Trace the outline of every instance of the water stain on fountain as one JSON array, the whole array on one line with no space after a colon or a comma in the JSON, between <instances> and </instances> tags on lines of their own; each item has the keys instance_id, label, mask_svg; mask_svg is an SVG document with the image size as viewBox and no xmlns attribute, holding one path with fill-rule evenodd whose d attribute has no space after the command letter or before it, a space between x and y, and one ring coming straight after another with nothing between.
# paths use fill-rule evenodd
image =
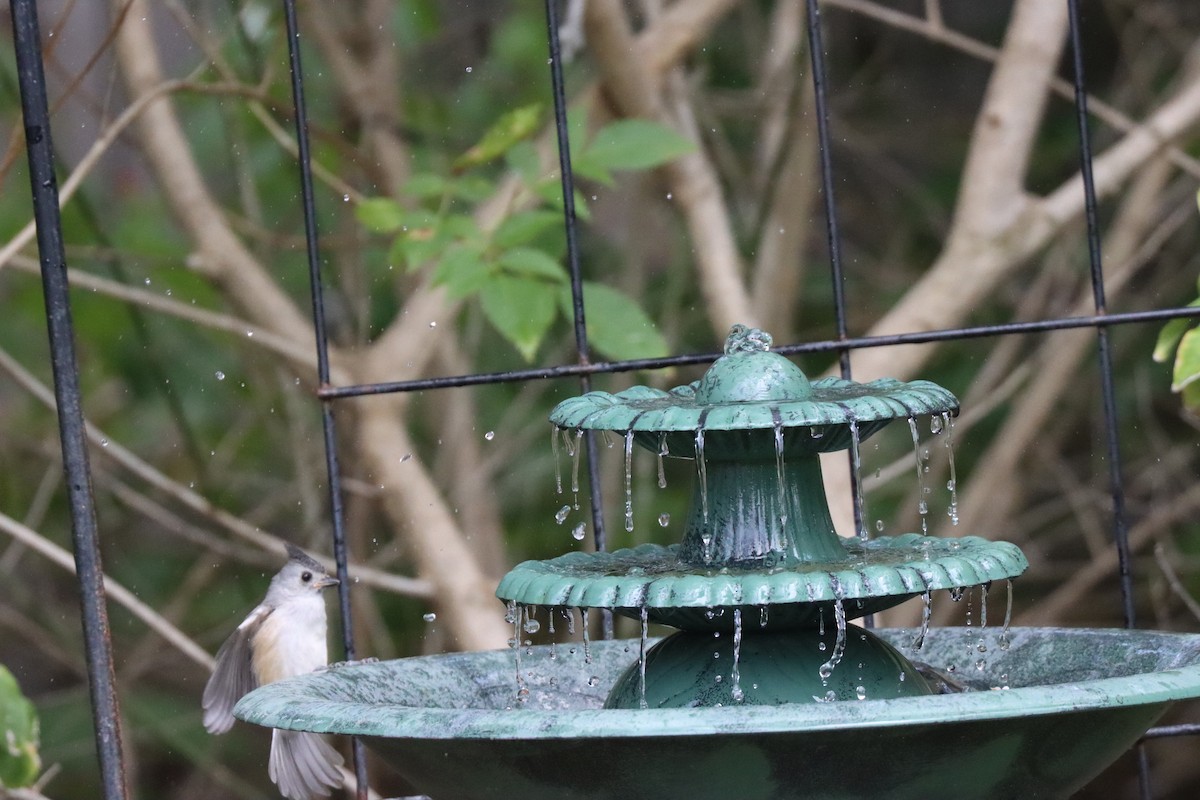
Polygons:
<instances>
[{"instance_id":1,"label":"water stain on fountain","mask_svg":"<svg viewBox=\"0 0 1200 800\"><path fill-rule=\"evenodd\" d=\"M571 509L578 509L579 465L585 429L620 435L628 465L632 442L663 458L695 458L697 482L681 542L602 553L577 553L519 565L502 580L497 594L508 602L515 650L437 655L349 666L271 684L247 694L234 710L238 717L267 727L358 735L421 792L440 800L731 800L926 798L1066 797L1128 749L1174 700L1200 696L1200 636L1147 631L1011 628L1011 581L1027 567L1017 547L968 536L945 541L916 533L844 540L833 531L820 475L819 454L852 448L895 419L910 420L919 482L925 480L925 457L915 420L925 417L948 438L958 403L948 391L929 382L810 380L792 363L771 351L769 335L738 326L722 358L697 382L665 392L645 387L568 399L552 412L554 442L571 460ZM574 633L574 609L608 609L640 621L638 642L584 640L583 648L528 645L536 606L548 606L549 632L558 613ZM932 593L943 588L956 594L1000 580L1009 588L1003 626L986 628L981 598L978 626L929 629ZM921 629L864 631L848 621L919 596L923 604ZM648 635L651 622L681 629L658 642ZM950 520L957 523L957 477L950 467Z\"/></svg>"}]
</instances>

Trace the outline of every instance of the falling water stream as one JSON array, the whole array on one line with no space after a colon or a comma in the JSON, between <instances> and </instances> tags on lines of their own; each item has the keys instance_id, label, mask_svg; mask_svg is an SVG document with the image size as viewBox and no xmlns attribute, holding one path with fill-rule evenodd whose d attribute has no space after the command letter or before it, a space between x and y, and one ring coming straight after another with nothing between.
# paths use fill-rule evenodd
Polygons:
<instances>
[{"instance_id":1,"label":"falling water stream","mask_svg":"<svg viewBox=\"0 0 1200 800\"><path fill-rule=\"evenodd\" d=\"M563 430L554 424L551 428L551 443L554 463L555 483L555 488L556 494L561 495L563 492L563 487L561 473L559 440Z\"/></svg>"},{"instance_id":2,"label":"falling water stream","mask_svg":"<svg viewBox=\"0 0 1200 800\"><path fill-rule=\"evenodd\" d=\"M569 433L565 433L564 438L568 448L568 453L572 458L571 488L573 495L573 509L579 510L579 470L581 458L583 430L578 428L575 433L575 439L573 443L569 438Z\"/></svg>"},{"instance_id":3,"label":"falling water stream","mask_svg":"<svg viewBox=\"0 0 1200 800\"><path fill-rule=\"evenodd\" d=\"M665 431L660 434L657 456L657 465L658 487L664 490L667 486L664 463L665 458L669 453Z\"/></svg>"},{"instance_id":4,"label":"falling water stream","mask_svg":"<svg viewBox=\"0 0 1200 800\"><path fill-rule=\"evenodd\" d=\"M928 524L927 520L928 510L928 503L926 499L925 474L925 466L920 444L920 436L915 417L909 417L908 421L913 443L919 492L918 510L920 517L922 535L928 535Z\"/></svg>"},{"instance_id":5,"label":"falling water stream","mask_svg":"<svg viewBox=\"0 0 1200 800\"><path fill-rule=\"evenodd\" d=\"M844 606L841 597L836 597L834 603L834 612L836 627L836 636L833 650L828 660L819 667L818 673L823 681L827 681L833 670L840 662L844 654L846 634L846 618Z\"/></svg>"},{"instance_id":6,"label":"falling water stream","mask_svg":"<svg viewBox=\"0 0 1200 800\"><path fill-rule=\"evenodd\" d=\"M852 478L857 489L855 493L856 513L856 521L858 525L857 536L862 539L869 538L864 522L865 518L864 495L861 479L861 463L859 431L856 420L850 420L849 425L851 440Z\"/></svg>"},{"instance_id":7,"label":"falling water stream","mask_svg":"<svg viewBox=\"0 0 1200 800\"><path fill-rule=\"evenodd\" d=\"M734 608L733 659L731 677L731 693L733 701L740 703L744 701L744 692L741 687L739 666L742 635L742 620L740 608Z\"/></svg>"},{"instance_id":8,"label":"falling water stream","mask_svg":"<svg viewBox=\"0 0 1200 800\"><path fill-rule=\"evenodd\" d=\"M626 431L624 439L624 481L625 503L625 530L631 533L634 529L634 523L632 489L632 455L634 439L634 430Z\"/></svg>"},{"instance_id":9,"label":"falling water stream","mask_svg":"<svg viewBox=\"0 0 1200 800\"><path fill-rule=\"evenodd\" d=\"M639 707L645 710L648 706L646 695L646 658L648 639L648 607L642 605L640 613L639 670Z\"/></svg>"},{"instance_id":10,"label":"falling water stream","mask_svg":"<svg viewBox=\"0 0 1200 800\"><path fill-rule=\"evenodd\" d=\"M784 443L783 428L781 422L776 422L774 428L774 438L775 450L779 515L781 526L786 526L788 518L786 508L784 462ZM781 540L776 546L781 549L784 545ZM781 529L780 537L784 536Z\"/></svg>"}]
</instances>

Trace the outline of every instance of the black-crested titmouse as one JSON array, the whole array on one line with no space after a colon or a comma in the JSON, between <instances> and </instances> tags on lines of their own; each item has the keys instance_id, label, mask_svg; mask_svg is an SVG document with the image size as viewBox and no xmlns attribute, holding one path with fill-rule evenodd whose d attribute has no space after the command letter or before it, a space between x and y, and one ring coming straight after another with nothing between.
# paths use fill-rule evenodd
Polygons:
<instances>
[{"instance_id":1,"label":"black-crested titmouse","mask_svg":"<svg viewBox=\"0 0 1200 800\"><path fill-rule=\"evenodd\" d=\"M234 723L232 708L243 695L261 685L327 667L326 610L321 590L338 583L317 561L295 546L287 544L289 560L272 579L263 602L253 609L217 652L215 669L203 692L204 726L209 733L218 734L228 731ZM329 787L340 785L342 758L319 734L274 729L267 771L283 796L292 800L308 800L315 796L329 796Z\"/></svg>"}]
</instances>

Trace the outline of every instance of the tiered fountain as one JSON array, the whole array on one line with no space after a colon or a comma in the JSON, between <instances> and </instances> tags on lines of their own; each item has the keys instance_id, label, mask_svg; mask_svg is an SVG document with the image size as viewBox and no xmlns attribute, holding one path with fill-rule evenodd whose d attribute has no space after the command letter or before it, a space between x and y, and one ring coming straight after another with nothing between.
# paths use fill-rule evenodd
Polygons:
<instances>
[{"instance_id":1,"label":"tiered fountain","mask_svg":"<svg viewBox=\"0 0 1200 800\"><path fill-rule=\"evenodd\" d=\"M633 444L696 463L696 488L682 543L600 553L575 552L552 560L520 564L501 581L497 594L509 603L516 651L444 655L352 666L261 687L234 710L243 719L273 727L361 735L420 791L440 800L523 798L778 800L797 798L1059 797L1068 795L1129 747L1173 700L1200 695L1200 636L1119 631L987 628L981 600L979 626L927 630L931 591L946 589L953 595L1018 576L1028 565L1015 545L967 537L944 540L922 535L845 539L834 533L821 479L819 453L851 449L893 420L932 417L935 427L948 428L958 403L948 391L928 382L809 380L793 363L769 350L769 335L736 325L722 356L700 381L665 392L640 386L614 394L595 392L563 402L550 415L560 429L614 431L624 437L627 481ZM576 609L609 609L641 622L641 640L534 646L523 641L536 624L536 607L549 607L548 620ZM869 631L846 622L919 596L926 611L921 629ZM650 647L647 628L652 621L681 629Z\"/></svg>"}]
</instances>

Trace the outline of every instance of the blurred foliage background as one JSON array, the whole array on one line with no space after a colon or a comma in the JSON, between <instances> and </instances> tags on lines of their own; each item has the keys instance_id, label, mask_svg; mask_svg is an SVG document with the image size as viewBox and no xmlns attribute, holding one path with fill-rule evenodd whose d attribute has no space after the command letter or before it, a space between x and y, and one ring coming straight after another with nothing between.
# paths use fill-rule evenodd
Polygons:
<instances>
[{"instance_id":1,"label":"blurred foliage background","mask_svg":"<svg viewBox=\"0 0 1200 800\"><path fill-rule=\"evenodd\" d=\"M107 574L157 615L109 604L131 782L137 798L269 798L266 732L241 726L219 740L202 732L198 702L212 651L261 596L288 540L327 554L330 526L281 8L267 0L46 0L39 5L51 91L81 365ZM562 297L564 252L542 4L531 0L308 0L299 4L337 385L571 363L575 342ZM567 79L580 184L582 258L599 358L716 351L733 321L768 327L781 344L835 335L802 3L792 0L592 0L566 3ZM1081 315L1092 311L1064 12L1045 0L828 0L822 3L839 219L852 336ZM491 591L509 564L584 546L570 532L591 516L585 499L561 521L545 413L579 383L552 379L344 401L337 408L360 654L388 658L449 649L503 646L508 634ZM957 393L965 409L954 430L962 521L947 519L948 494L933 494L934 532L1004 538L1023 546L1033 566L1016 587L1019 624L1120 625L1121 618L1093 331L1087 329L855 352L856 379L928 377ZM0 658L41 716L42 794L56 798L96 796L97 782L74 579L53 554L70 543L55 419L45 399L50 377L10 35L0 36L0 523ZM1090 85L1110 309L1125 311L1183 306L1197 298L1200 8L1188 0L1085 0L1085 59ZM1195 631L1200 615L1200 424L1186 406L1192 336L1180 324L1160 343L1156 324L1111 329L1139 624ZM635 530L622 529L620 447L600 452L611 546L677 539L690 491L691 465L668 464L668 489L658 490L653 457L634 460ZM873 439L863 451L868 523L892 534L918 526L911 440L901 424ZM1200 783L1190 739L1149 744L1157 797L1192 797ZM596 388L686 383L699 369L599 376ZM1083 796L1133 796L1129 756ZM840 460L826 481L844 520L848 507ZM946 449L931 444L933 473L946 481ZM961 624L962 609L940 603L942 624ZM382 767L372 771L381 792L400 792ZM802 362L811 375L835 367L825 356ZM909 608L884 621L911 624Z\"/></svg>"}]
</instances>

